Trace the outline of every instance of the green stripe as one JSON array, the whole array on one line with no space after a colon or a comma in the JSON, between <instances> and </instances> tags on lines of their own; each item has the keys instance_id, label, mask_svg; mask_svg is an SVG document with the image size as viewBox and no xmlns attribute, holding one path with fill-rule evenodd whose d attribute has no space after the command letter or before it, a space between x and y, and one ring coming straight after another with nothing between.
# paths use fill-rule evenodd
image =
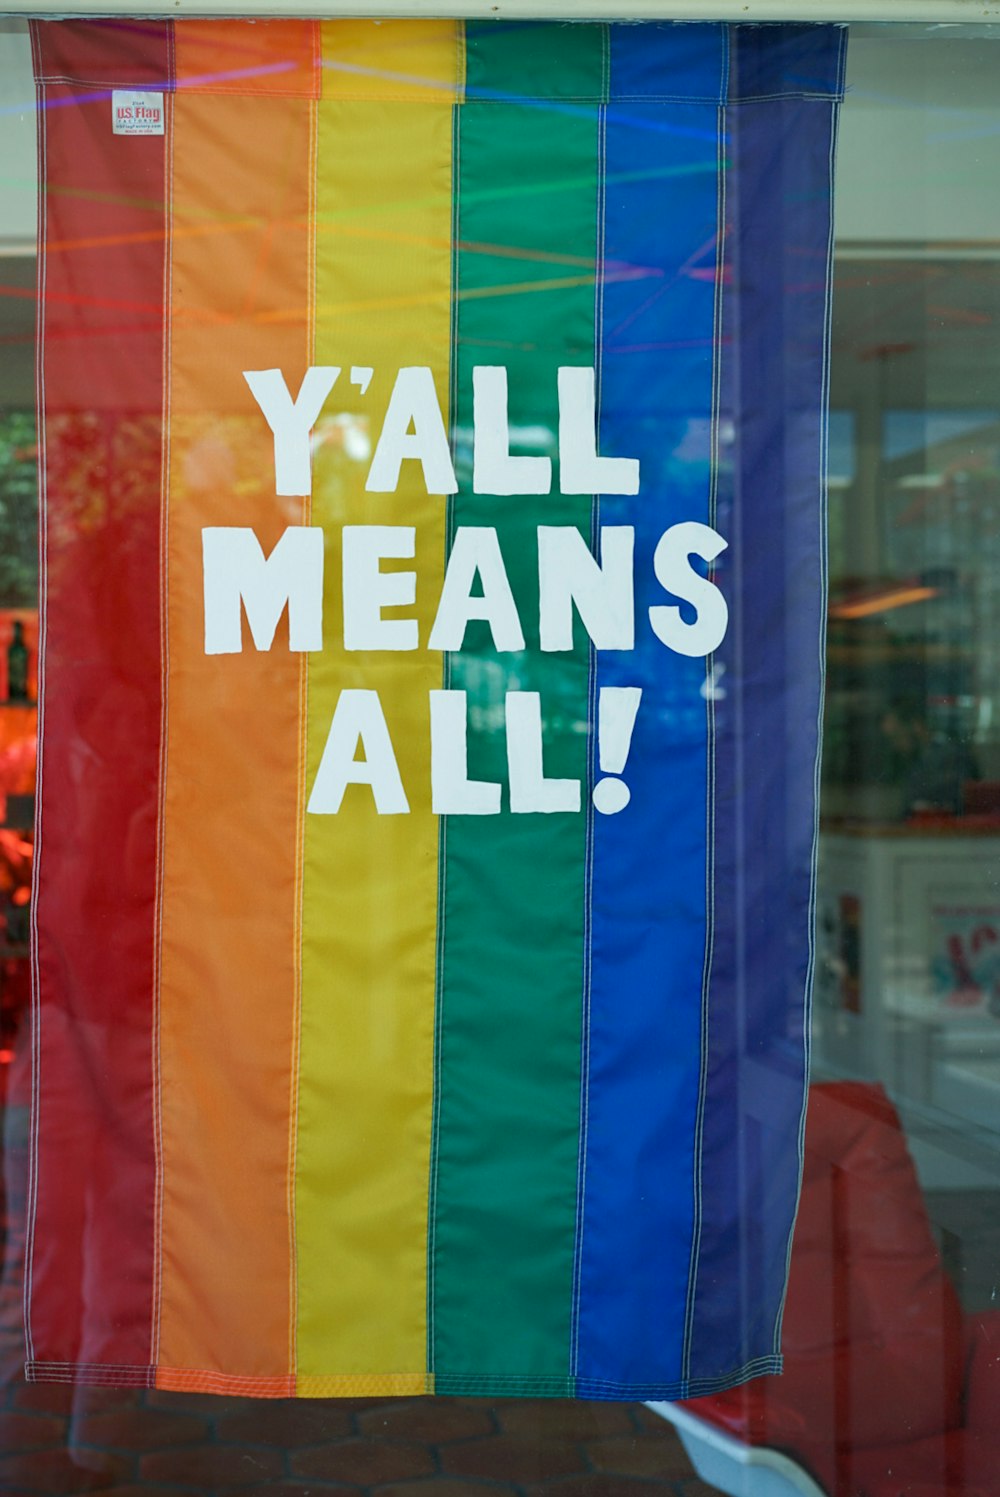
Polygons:
<instances>
[{"instance_id":1,"label":"green stripe","mask_svg":"<svg viewBox=\"0 0 1000 1497\"><path fill-rule=\"evenodd\" d=\"M532 21L504 23L488 22L466 23L466 99L472 101L505 97L551 100L601 102L606 96L604 69L605 44L604 27L571 22L559 24ZM548 139L537 133L533 136L536 173L544 175L543 164L559 159L550 151ZM472 181L473 190L482 188L485 183ZM593 175L593 158L589 166Z\"/></svg>"},{"instance_id":2,"label":"green stripe","mask_svg":"<svg viewBox=\"0 0 1000 1497\"><path fill-rule=\"evenodd\" d=\"M507 808L503 694L516 688L541 692L547 774L586 779L588 655L583 639L573 655L542 655L538 649L537 524L575 524L589 537L591 499L558 494L556 373L560 363L590 365L594 358L598 108L500 104L497 93L539 98L554 77L562 97L601 98L603 27L469 25L469 98L459 111L457 135L457 462L461 491L453 502L452 525L495 525L527 641L525 653L497 655L486 625L470 624L463 651L446 660L445 682L470 696L470 776L504 782L504 808L500 816L450 819L442 826L438 1105L431 1292L435 1384L437 1392L572 1392L569 1363L579 1132L586 815L512 815ZM544 430L544 447L512 445L512 451L552 456L555 493L547 497L474 497L471 487L472 368L474 364L506 364L509 374L511 425Z\"/></svg>"}]
</instances>

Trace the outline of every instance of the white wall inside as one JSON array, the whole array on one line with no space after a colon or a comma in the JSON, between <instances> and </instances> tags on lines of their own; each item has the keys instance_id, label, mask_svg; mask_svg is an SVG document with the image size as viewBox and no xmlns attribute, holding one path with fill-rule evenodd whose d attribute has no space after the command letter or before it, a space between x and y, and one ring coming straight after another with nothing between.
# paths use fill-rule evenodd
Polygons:
<instances>
[{"instance_id":1,"label":"white wall inside","mask_svg":"<svg viewBox=\"0 0 1000 1497\"><path fill-rule=\"evenodd\" d=\"M21 253L33 249L36 235L36 208L37 186L35 105L31 58L26 21L0 18L0 254Z\"/></svg>"},{"instance_id":2,"label":"white wall inside","mask_svg":"<svg viewBox=\"0 0 1000 1497\"><path fill-rule=\"evenodd\" d=\"M893 27L865 27L861 36L852 33L848 46L847 97L842 113L838 156L836 221L838 245L850 241L882 245L942 244L963 255L1000 252L1000 28L984 26L976 39L950 37L948 26L929 27L922 36L900 36Z\"/></svg>"}]
</instances>

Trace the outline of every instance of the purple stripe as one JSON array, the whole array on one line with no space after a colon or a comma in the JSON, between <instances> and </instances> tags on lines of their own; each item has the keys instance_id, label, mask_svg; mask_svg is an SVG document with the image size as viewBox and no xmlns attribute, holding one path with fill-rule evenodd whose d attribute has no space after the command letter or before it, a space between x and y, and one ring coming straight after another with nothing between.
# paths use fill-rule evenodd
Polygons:
<instances>
[{"instance_id":1,"label":"purple stripe","mask_svg":"<svg viewBox=\"0 0 1000 1497\"><path fill-rule=\"evenodd\" d=\"M832 100L790 97L729 107L730 165L727 184L728 247L724 301L723 430L732 434L720 468L731 475L729 492L720 492L718 528L731 544L717 567L730 606L729 632L718 653L720 698L716 701L715 929L709 1003L698 1254L693 1281L690 1375L693 1394L749 1362L777 1351L789 1239L799 1186L800 1130L807 1074L817 757L825 599L823 500L831 171L837 94L842 86L843 32L831 28L807 28L809 89ZM736 28L731 99L770 89L767 28ZM786 51L774 85L796 93L801 83Z\"/></svg>"}]
</instances>

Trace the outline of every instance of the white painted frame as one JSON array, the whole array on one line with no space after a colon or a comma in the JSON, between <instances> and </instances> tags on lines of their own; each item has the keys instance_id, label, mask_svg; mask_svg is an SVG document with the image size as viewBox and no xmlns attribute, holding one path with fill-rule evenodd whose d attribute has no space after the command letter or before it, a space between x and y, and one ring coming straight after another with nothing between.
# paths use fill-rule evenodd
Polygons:
<instances>
[{"instance_id":1,"label":"white painted frame","mask_svg":"<svg viewBox=\"0 0 1000 1497\"><path fill-rule=\"evenodd\" d=\"M730 1497L827 1497L822 1489L798 1463L781 1452L766 1446L756 1446L743 1441L696 1415L688 1408L676 1403L652 1401L645 1406L674 1426L697 1473L707 1485Z\"/></svg>"},{"instance_id":2,"label":"white painted frame","mask_svg":"<svg viewBox=\"0 0 1000 1497\"><path fill-rule=\"evenodd\" d=\"M648 19L754 21L793 21L892 22L976 26L1000 21L1000 0L283 0L162 0L41 0L20 0L9 6L0 2L0 14L15 16L92 17L125 14L133 16L246 17L286 16L315 17L459 17L486 19L638 20Z\"/></svg>"}]
</instances>

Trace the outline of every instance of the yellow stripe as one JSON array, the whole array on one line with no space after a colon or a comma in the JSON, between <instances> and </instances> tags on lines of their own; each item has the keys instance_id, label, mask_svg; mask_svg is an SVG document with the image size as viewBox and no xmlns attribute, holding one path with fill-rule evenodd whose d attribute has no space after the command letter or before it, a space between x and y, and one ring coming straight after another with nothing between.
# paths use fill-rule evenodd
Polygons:
<instances>
[{"instance_id":1,"label":"yellow stripe","mask_svg":"<svg viewBox=\"0 0 1000 1497\"><path fill-rule=\"evenodd\" d=\"M391 1374L373 1375L362 1374L342 1376L303 1376L297 1380L297 1395L303 1397L383 1397L408 1396L434 1393L434 1375L427 1373L395 1375Z\"/></svg>"},{"instance_id":2,"label":"yellow stripe","mask_svg":"<svg viewBox=\"0 0 1000 1497\"><path fill-rule=\"evenodd\" d=\"M447 104L458 102L465 91L464 30L460 23L444 20L414 22L410 20L380 21L354 19L322 23L323 94L325 98Z\"/></svg>"},{"instance_id":3,"label":"yellow stripe","mask_svg":"<svg viewBox=\"0 0 1000 1497\"><path fill-rule=\"evenodd\" d=\"M364 1390L376 1378L379 1391L426 1392L427 1193L431 1123L437 897L437 823L430 810L428 692L441 684L441 656L424 649L441 584L445 544L445 500L425 494L420 464L406 461L396 494L365 494L369 448L377 438L398 368L430 365L445 415L449 389L451 134L460 28L434 22L399 26L334 22L324 26L324 56L343 65L333 79L327 70L318 123L318 219L350 207L353 220L392 228L391 238L321 238L317 247L315 361L343 368L318 432L311 521L326 529L325 648L309 659L307 789L312 785L339 693L345 687L378 689L411 808L407 816L377 816L368 787L350 786L337 816L306 816L303 912L303 978L297 1191L298 1293L298 1391L305 1395ZM384 564L418 571L417 604L421 649L413 652L343 652L340 529L344 523L416 526L416 561ZM389 69L434 80L438 86L379 101L356 96L374 55ZM365 395L349 379L355 365L376 370ZM382 297L394 302L391 318L367 310ZM398 45L372 48L376 31ZM414 202L414 182L430 189Z\"/></svg>"}]
</instances>

